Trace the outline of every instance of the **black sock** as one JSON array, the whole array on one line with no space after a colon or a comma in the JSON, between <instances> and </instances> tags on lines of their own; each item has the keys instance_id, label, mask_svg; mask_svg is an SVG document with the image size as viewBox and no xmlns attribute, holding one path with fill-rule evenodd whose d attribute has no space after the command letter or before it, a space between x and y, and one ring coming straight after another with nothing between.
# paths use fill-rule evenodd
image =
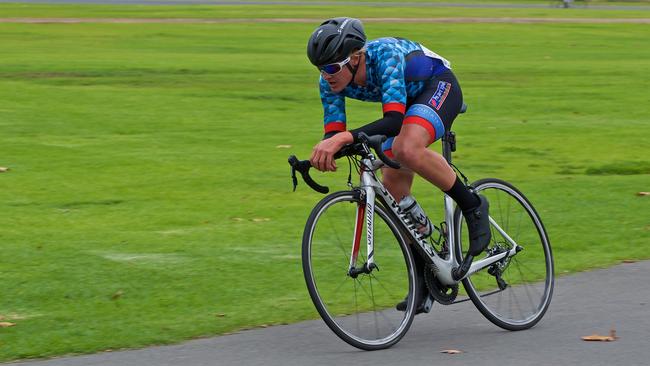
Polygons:
<instances>
[{"instance_id":1,"label":"black sock","mask_svg":"<svg viewBox=\"0 0 650 366\"><path fill-rule=\"evenodd\" d=\"M478 206L480 202L477 196L471 192L469 190L461 181L457 176L455 183L448 191L444 192L451 197L457 204L461 210L466 211L474 208Z\"/></svg>"}]
</instances>

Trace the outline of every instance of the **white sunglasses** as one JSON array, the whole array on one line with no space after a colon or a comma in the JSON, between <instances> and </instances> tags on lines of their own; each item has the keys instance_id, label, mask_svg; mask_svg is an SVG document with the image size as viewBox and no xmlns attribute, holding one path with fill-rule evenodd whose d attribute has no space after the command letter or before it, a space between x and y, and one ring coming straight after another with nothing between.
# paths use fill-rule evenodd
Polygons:
<instances>
[{"instance_id":1,"label":"white sunglasses","mask_svg":"<svg viewBox=\"0 0 650 366\"><path fill-rule=\"evenodd\" d=\"M344 66L348 63L350 62L351 57L347 57L345 60L341 61L341 62L328 64L320 67L319 68L320 71L329 75L333 75L337 74L342 71L343 67Z\"/></svg>"}]
</instances>

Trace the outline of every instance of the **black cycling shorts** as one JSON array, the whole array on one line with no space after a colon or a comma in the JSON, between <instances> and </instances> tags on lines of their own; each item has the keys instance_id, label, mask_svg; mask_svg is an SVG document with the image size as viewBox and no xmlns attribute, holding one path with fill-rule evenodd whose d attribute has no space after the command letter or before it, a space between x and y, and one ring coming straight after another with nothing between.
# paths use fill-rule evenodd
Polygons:
<instances>
[{"instance_id":1,"label":"black cycling shorts","mask_svg":"<svg viewBox=\"0 0 650 366\"><path fill-rule=\"evenodd\" d=\"M421 126L427 130L429 134L429 144L443 137L447 130L449 131L454 120L459 113L462 106L463 100L462 91L458 82L451 70L448 70L433 78L426 81L425 87L421 93L411 100L407 101L406 111L403 124L416 124ZM383 150L390 157L394 157L391 150L394 138L390 138L383 144Z\"/></svg>"}]
</instances>

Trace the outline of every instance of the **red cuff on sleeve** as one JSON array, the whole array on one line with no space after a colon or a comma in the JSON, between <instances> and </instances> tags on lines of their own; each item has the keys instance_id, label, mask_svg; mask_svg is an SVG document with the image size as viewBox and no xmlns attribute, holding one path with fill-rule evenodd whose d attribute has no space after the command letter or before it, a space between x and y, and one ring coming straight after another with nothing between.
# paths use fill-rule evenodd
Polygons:
<instances>
[{"instance_id":1,"label":"red cuff on sleeve","mask_svg":"<svg viewBox=\"0 0 650 366\"><path fill-rule=\"evenodd\" d=\"M392 111L398 112L404 114L406 109L404 104L397 102L390 102L392 103L387 103L382 105L383 113L386 113Z\"/></svg>"},{"instance_id":2,"label":"red cuff on sleeve","mask_svg":"<svg viewBox=\"0 0 650 366\"><path fill-rule=\"evenodd\" d=\"M330 122L324 125L325 133L336 132L341 132L346 130L346 124L343 122Z\"/></svg>"}]
</instances>

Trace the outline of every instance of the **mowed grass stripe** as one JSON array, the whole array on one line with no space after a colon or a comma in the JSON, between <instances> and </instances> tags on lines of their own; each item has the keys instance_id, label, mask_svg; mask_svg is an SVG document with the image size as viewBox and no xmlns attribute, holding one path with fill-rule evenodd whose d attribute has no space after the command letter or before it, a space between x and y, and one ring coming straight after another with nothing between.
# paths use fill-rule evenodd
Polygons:
<instances>
[{"instance_id":1,"label":"mowed grass stripe","mask_svg":"<svg viewBox=\"0 0 650 366\"><path fill-rule=\"evenodd\" d=\"M229 19L189 18L0 18L0 23L25 23L29 24L54 23L72 24L81 23L117 23L136 24L143 23L184 24L210 24L233 23L313 23L321 20L316 18L251 18ZM455 17L441 17L439 18L367 18L361 19L367 23L508 23L523 24L546 23L558 23L609 24L614 23L637 24L650 24L650 18L626 18L620 19L612 18L511 18Z\"/></svg>"},{"instance_id":2,"label":"mowed grass stripe","mask_svg":"<svg viewBox=\"0 0 650 366\"><path fill-rule=\"evenodd\" d=\"M299 18L322 19L344 15L356 16L362 18L382 18L397 17L420 18L441 18L464 17L493 18L588 18L594 19L611 18L650 18L650 8L646 10L633 9L623 10L568 9L552 8L505 8L493 9L442 7L400 7L350 5L342 3L338 5L181 5L127 5L77 4L24 4L2 3L0 7L0 15L4 18L170 18L207 18L211 19L258 18Z\"/></svg>"}]
</instances>

